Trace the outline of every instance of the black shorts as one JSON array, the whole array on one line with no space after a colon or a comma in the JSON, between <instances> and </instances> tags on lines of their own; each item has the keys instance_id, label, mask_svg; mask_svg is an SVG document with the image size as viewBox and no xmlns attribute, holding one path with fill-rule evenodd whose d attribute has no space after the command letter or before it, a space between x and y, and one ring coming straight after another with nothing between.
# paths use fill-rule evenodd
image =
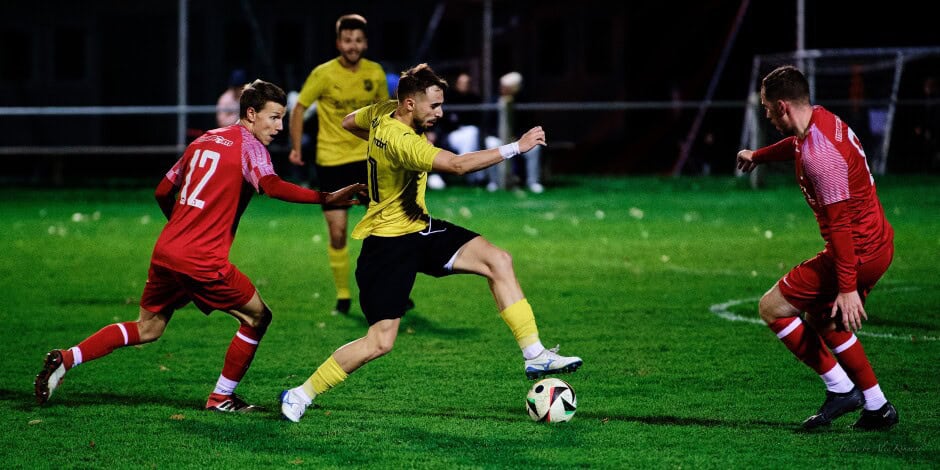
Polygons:
<instances>
[{"instance_id":1,"label":"black shorts","mask_svg":"<svg viewBox=\"0 0 940 470\"><path fill-rule=\"evenodd\" d=\"M464 244L480 235L472 231L445 221L432 219L429 226L423 231L396 237L369 236L363 242L356 269L356 278L359 289L359 303L370 326L380 320L401 318L405 314L409 297L418 272L439 278L455 273L445 266Z\"/></svg>"},{"instance_id":2,"label":"black shorts","mask_svg":"<svg viewBox=\"0 0 940 470\"><path fill-rule=\"evenodd\" d=\"M324 166L316 165L317 174L320 185L320 191L329 192L335 191L352 184L359 183L366 183L368 168L365 160L334 166ZM349 207L328 205L321 205L323 211L334 210L347 210ZM369 199L367 196L357 195L361 205L367 207L369 203Z\"/></svg>"}]
</instances>

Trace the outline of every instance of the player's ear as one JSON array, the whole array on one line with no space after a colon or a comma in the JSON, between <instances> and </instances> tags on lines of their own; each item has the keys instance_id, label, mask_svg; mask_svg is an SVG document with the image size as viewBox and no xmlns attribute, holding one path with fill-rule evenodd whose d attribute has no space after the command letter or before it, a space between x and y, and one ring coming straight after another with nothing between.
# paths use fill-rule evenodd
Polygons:
<instances>
[{"instance_id":1,"label":"player's ear","mask_svg":"<svg viewBox=\"0 0 940 470\"><path fill-rule=\"evenodd\" d=\"M248 107L246 111L246 119L250 122L254 122L256 118L257 113L255 109L252 107Z\"/></svg>"}]
</instances>

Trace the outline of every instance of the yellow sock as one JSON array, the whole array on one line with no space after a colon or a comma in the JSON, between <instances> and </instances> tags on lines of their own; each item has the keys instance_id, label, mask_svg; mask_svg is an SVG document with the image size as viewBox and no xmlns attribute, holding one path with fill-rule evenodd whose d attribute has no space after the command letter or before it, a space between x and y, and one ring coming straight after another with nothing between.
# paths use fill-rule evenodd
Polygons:
<instances>
[{"instance_id":1,"label":"yellow sock","mask_svg":"<svg viewBox=\"0 0 940 470\"><path fill-rule=\"evenodd\" d=\"M337 295L337 299L350 299L349 281L350 263L348 253L348 245L340 249L336 249L328 245L328 253L329 263L333 274Z\"/></svg>"},{"instance_id":2,"label":"yellow sock","mask_svg":"<svg viewBox=\"0 0 940 470\"><path fill-rule=\"evenodd\" d=\"M303 390L308 396L312 398L334 387L346 379L349 375L339 366L332 354L302 385Z\"/></svg>"},{"instance_id":3,"label":"yellow sock","mask_svg":"<svg viewBox=\"0 0 940 470\"><path fill-rule=\"evenodd\" d=\"M521 349L539 342L539 338L538 331L533 311L527 300L524 298L510 306L500 313L501 317L510 328Z\"/></svg>"}]
</instances>

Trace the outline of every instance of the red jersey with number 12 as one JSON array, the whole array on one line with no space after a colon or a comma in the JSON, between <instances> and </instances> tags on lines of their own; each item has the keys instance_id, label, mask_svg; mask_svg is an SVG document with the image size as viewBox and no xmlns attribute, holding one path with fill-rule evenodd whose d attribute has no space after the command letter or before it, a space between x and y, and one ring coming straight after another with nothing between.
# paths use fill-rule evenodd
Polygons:
<instances>
[{"instance_id":1,"label":"red jersey with number 12","mask_svg":"<svg viewBox=\"0 0 940 470\"><path fill-rule=\"evenodd\" d=\"M864 152L858 138L848 125L837 116L820 106L814 106L809 126L803 140L795 139L795 166L797 179L805 198L815 215L828 252L832 252L830 227L835 221L830 221L824 206L847 200L846 214L851 224L855 253L861 262L866 262L893 243L893 230L887 220L877 195L873 177L870 172Z\"/></svg>"},{"instance_id":2,"label":"red jersey with number 12","mask_svg":"<svg viewBox=\"0 0 940 470\"><path fill-rule=\"evenodd\" d=\"M264 145L240 124L208 131L189 145L183 155L166 175L173 185L181 189L170 218L157 241L153 253L152 262L199 279L211 280L220 278L220 273L229 266L228 256L241 215L255 192L259 192L259 182L262 177L275 174L270 155Z\"/></svg>"}]
</instances>

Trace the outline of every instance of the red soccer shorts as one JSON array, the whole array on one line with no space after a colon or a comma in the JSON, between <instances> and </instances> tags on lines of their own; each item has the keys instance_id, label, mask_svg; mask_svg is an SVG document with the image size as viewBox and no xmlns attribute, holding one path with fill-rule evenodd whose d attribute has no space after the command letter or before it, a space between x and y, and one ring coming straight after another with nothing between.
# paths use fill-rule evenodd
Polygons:
<instances>
[{"instance_id":1,"label":"red soccer shorts","mask_svg":"<svg viewBox=\"0 0 940 470\"><path fill-rule=\"evenodd\" d=\"M148 311L156 313L168 310L177 310L191 301L207 316L214 310L226 311L243 307L252 297L256 290L250 280L234 266L230 264L219 272L219 278L209 281L197 279L183 273L151 263L148 274L148 279L141 298L140 306Z\"/></svg>"},{"instance_id":2,"label":"red soccer shorts","mask_svg":"<svg viewBox=\"0 0 940 470\"><path fill-rule=\"evenodd\" d=\"M814 257L801 263L795 267L778 282L778 288L786 300L797 309L810 314L829 313L839 292L835 261L829 254L822 252ZM857 275L858 292L863 302L871 290L886 271L891 263L894 251L893 245L872 259L858 266Z\"/></svg>"}]
</instances>

